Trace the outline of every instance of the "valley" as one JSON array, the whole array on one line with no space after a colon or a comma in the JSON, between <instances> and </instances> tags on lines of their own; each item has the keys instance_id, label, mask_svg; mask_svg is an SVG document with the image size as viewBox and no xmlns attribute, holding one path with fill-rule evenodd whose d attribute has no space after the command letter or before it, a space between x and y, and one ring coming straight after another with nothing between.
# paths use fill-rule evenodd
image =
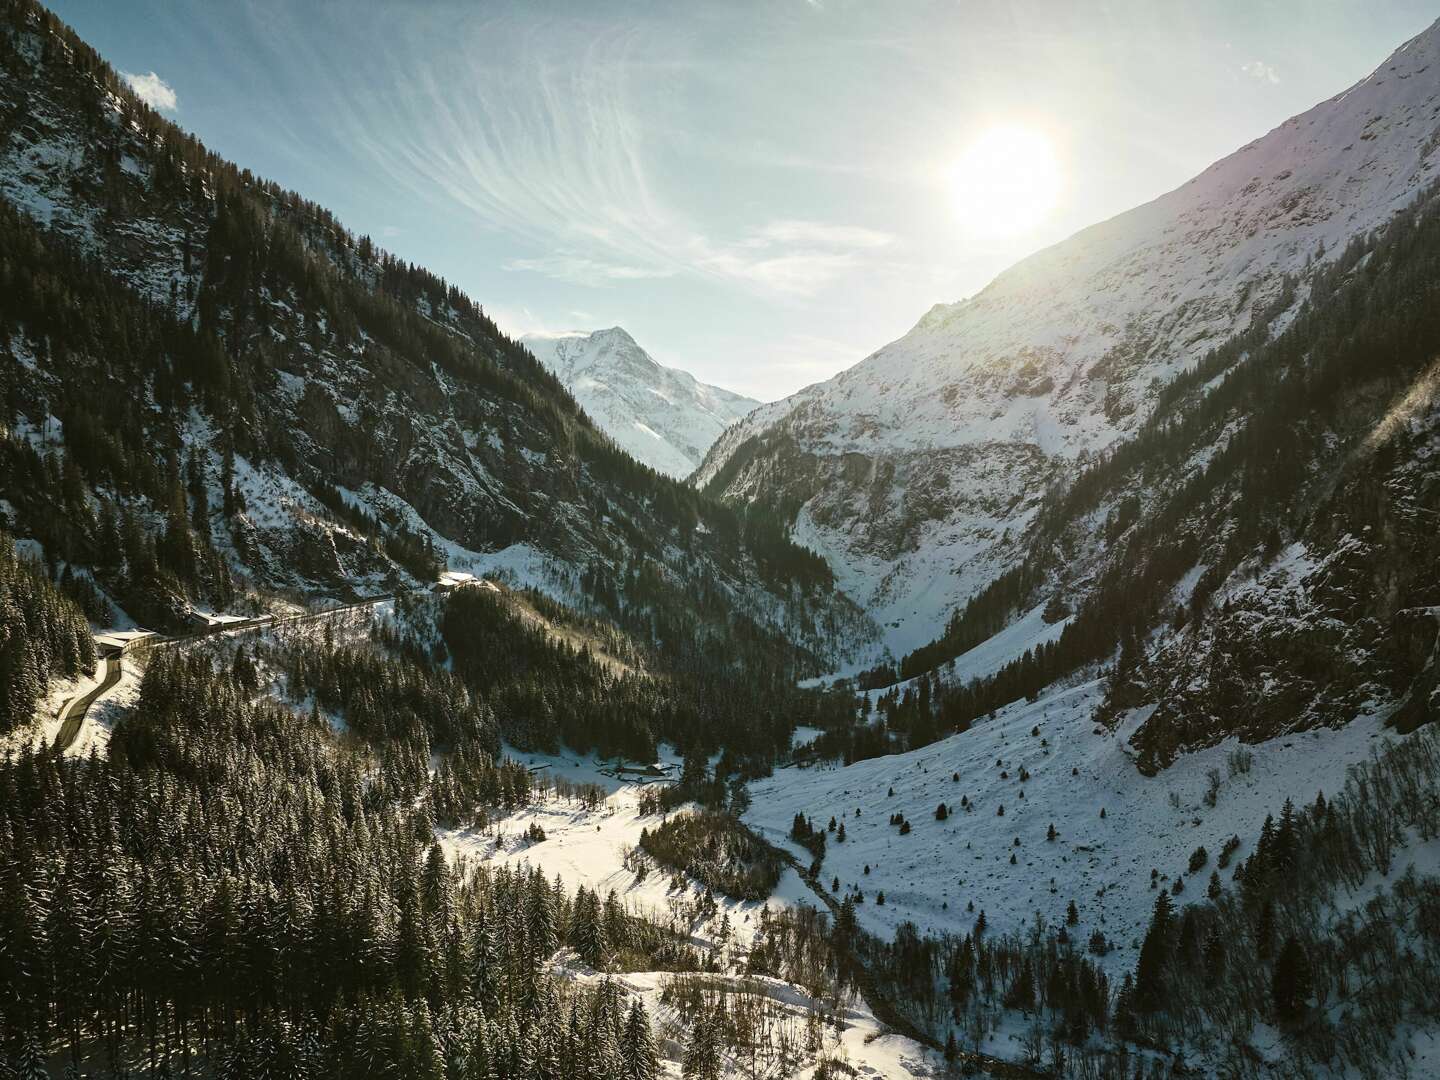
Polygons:
<instances>
[{"instance_id":1,"label":"valley","mask_svg":"<svg viewBox=\"0 0 1440 1080\"><path fill-rule=\"evenodd\" d=\"M1369 75L1151 201L1028 256L967 300L936 305L892 345L788 397L762 404L657 363L624 328L514 335L459 286L350 229L325 207L214 153L37 0L0 1L0 1076L591 1080L916 1078L1400 1077L1440 1073L1440 328L1440 22L1403 45ZM746 267L781 294L798 262L849 266L837 244L889 252L889 234L782 219L722 253L693 238L707 281ZM566 255L565 270L674 293L675 265L600 268Z\"/></svg>"}]
</instances>

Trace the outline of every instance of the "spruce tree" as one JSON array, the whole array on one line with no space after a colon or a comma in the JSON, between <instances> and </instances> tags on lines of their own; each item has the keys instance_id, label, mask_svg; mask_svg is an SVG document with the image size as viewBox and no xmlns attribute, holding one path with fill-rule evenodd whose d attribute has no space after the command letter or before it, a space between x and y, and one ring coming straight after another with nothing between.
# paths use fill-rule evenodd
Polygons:
<instances>
[{"instance_id":1,"label":"spruce tree","mask_svg":"<svg viewBox=\"0 0 1440 1080\"><path fill-rule=\"evenodd\" d=\"M1166 969L1168 962L1169 943L1168 939L1173 911L1169 892L1162 889L1157 895L1150 925L1142 945L1135 975L1134 1003L1138 1012L1151 1013L1163 1010L1168 1002L1168 988L1166 982Z\"/></svg>"},{"instance_id":2,"label":"spruce tree","mask_svg":"<svg viewBox=\"0 0 1440 1080\"><path fill-rule=\"evenodd\" d=\"M717 1019L712 1015L708 1008L702 1007L701 1014L692 1030L684 1052L682 1063L682 1076L696 1080L721 1080L723 1065Z\"/></svg>"},{"instance_id":3,"label":"spruce tree","mask_svg":"<svg viewBox=\"0 0 1440 1080\"><path fill-rule=\"evenodd\" d=\"M659 1062L647 1013L642 1002L637 999L632 1002L626 1019L621 1048L624 1080L652 1080L659 1073Z\"/></svg>"}]
</instances>

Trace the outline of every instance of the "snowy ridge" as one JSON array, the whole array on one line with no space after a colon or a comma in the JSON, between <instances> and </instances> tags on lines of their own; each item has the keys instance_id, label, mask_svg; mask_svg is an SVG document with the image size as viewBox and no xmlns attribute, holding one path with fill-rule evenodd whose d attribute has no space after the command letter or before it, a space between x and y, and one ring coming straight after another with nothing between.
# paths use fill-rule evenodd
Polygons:
<instances>
[{"instance_id":1,"label":"snowy ridge","mask_svg":"<svg viewBox=\"0 0 1440 1080\"><path fill-rule=\"evenodd\" d=\"M596 425L636 459L668 475L681 479L693 472L716 439L730 425L748 414L759 402L699 381L685 371L661 366L620 326L591 332L540 333L523 336L520 341L562 381Z\"/></svg>"},{"instance_id":2,"label":"snowy ridge","mask_svg":"<svg viewBox=\"0 0 1440 1080\"><path fill-rule=\"evenodd\" d=\"M1159 388L1271 308L1281 324L1305 293L1305 272L1341 251L1350 239L1381 226L1440 174L1440 28L1439 23L1405 45L1356 86L1277 127L1168 194L1084 231L1017 264L972 299L934 306L908 334L830 380L756 413L725 434L695 476L697 484L717 484L727 497L802 506L805 538L829 557L854 597L888 627L889 646L902 652L935 635L947 614L1006 567L1016 533L1024 529L1042 491L1081 460L1135 431L1148 416Z\"/></svg>"}]
</instances>

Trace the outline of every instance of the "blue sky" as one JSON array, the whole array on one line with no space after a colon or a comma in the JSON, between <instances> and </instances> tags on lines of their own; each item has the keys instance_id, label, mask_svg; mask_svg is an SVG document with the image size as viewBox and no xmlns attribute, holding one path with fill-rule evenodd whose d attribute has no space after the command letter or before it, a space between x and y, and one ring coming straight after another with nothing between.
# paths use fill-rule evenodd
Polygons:
<instances>
[{"instance_id":1,"label":"blue sky","mask_svg":"<svg viewBox=\"0 0 1440 1080\"><path fill-rule=\"evenodd\" d=\"M970 295L1017 258L1180 184L1207 164L1360 78L1437 15L1419 0L1247 2L971 0L963 3L766 0L762 3L578 3L133 0L54 0L53 7L120 70L142 77L152 100L217 151L330 207L354 230L458 283L511 332L624 326L661 362L767 400L840 371L906 330L932 305ZM1061 184L1054 208L1033 226L998 234L953 207L953 169L973 139L998 123L1040 133L1053 150Z\"/></svg>"}]
</instances>

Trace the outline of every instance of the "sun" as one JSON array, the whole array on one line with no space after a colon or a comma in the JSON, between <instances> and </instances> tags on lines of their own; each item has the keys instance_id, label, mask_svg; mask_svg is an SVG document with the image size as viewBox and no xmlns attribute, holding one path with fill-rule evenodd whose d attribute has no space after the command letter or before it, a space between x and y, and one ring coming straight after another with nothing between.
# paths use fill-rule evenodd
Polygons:
<instances>
[{"instance_id":1,"label":"sun","mask_svg":"<svg viewBox=\"0 0 1440 1080\"><path fill-rule=\"evenodd\" d=\"M949 190L955 212L967 228L976 232L1003 235L1025 232L1040 224L1056 206L1062 186L1061 167L1050 139L1040 131L1020 125L998 125L982 131L962 152L949 172Z\"/></svg>"}]
</instances>

